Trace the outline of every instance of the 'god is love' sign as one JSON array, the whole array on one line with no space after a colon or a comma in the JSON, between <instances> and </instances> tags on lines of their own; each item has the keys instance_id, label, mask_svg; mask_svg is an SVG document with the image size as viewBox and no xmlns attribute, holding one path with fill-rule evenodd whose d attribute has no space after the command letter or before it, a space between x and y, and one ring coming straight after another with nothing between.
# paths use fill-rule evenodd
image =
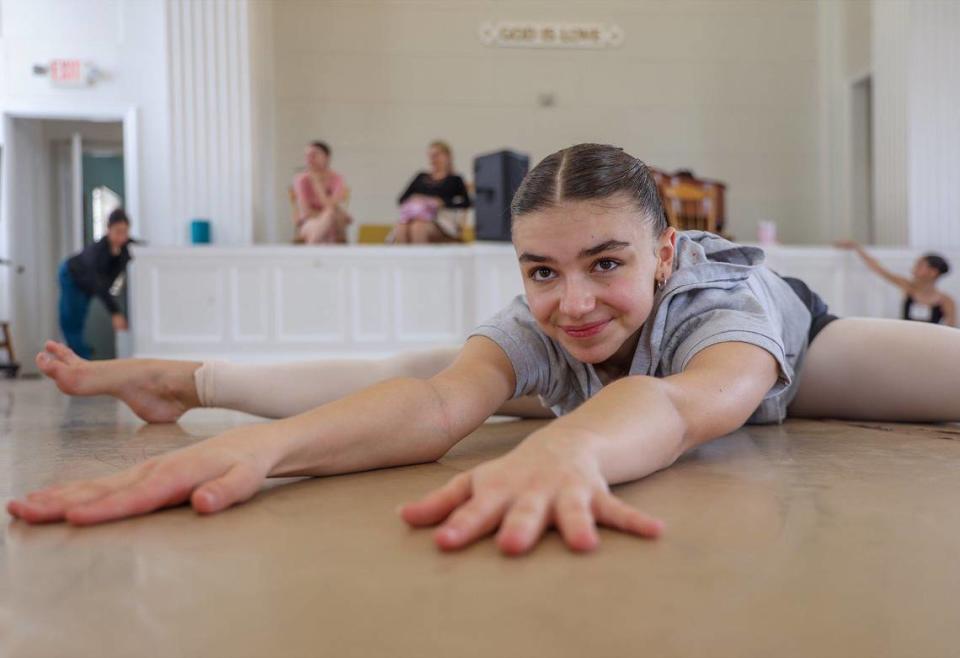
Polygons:
<instances>
[{"instance_id":1,"label":"'god is love' sign","mask_svg":"<svg viewBox=\"0 0 960 658\"><path fill-rule=\"evenodd\" d=\"M622 29L617 26L589 23L496 22L498 23L485 23L480 27L479 34L483 45L499 47L555 48L606 48L619 46L623 42L624 36Z\"/></svg>"}]
</instances>

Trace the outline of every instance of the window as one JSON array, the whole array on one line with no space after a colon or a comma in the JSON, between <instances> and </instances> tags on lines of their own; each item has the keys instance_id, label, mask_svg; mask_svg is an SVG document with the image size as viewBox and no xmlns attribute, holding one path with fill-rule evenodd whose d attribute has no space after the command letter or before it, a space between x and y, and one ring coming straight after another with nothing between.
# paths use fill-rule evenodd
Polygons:
<instances>
[{"instance_id":1,"label":"window","mask_svg":"<svg viewBox=\"0 0 960 658\"><path fill-rule=\"evenodd\" d=\"M119 195L106 186L100 186L93 189L92 194L92 220L93 240L97 241L107 234L107 226L110 213L117 208L121 206L122 201Z\"/></svg>"}]
</instances>

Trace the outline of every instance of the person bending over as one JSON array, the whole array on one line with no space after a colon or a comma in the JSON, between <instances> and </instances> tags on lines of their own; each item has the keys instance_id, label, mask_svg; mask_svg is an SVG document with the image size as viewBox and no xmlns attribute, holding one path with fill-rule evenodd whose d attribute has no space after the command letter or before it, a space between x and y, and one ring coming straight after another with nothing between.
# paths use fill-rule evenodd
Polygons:
<instances>
[{"instance_id":1,"label":"person bending over","mask_svg":"<svg viewBox=\"0 0 960 658\"><path fill-rule=\"evenodd\" d=\"M90 358L91 350L84 340L84 329L92 297L99 298L111 314L114 331L125 331L128 326L126 318L111 293L111 288L118 277L124 273L127 265L132 260L127 245L131 240L129 236L129 219L123 208L117 208L109 215L107 233L100 240L85 247L83 251L65 260L60 266L58 274L60 287L59 316L60 327L67 345L81 358Z\"/></svg>"},{"instance_id":2,"label":"person bending over","mask_svg":"<svg viewBox=\"0 0 960 658\"><path fill-rule=\"evenodd\" d=\"M801 280L781 278L763 264L764 252L703 232L678 232L667 224L653 178L643 162L612 146L580 144L549 155L529 173L513 199L513 241L526 292L474 330L461 349L412 353L377 363L347 360L270 366L146 360L89 363L54 342L37 359L41 369L69 394L117 394L145 419L171 421L195 406L219 406L282 418L271 423L241 427L105 477L48 488L7 504L10 514L31 523L65 520L78 525L94 524L188 502L201 514L212 514L255 496L267 477L345 473L436 460L495 413L555 416L507 453L461 474L400 511L412 526L436 526L435 541L443 550L456 550L495 532L497 545L507 554L527 553L551 525L573 551L591 550L598 545L597 523L646 538L660 534L663 522L620 501L609 488L667 468L686 452L749 423L778 423L791 416L926 422L960 420L960 332L932 324L879 319L836 318Z\"/></svg>"}]
</instances>

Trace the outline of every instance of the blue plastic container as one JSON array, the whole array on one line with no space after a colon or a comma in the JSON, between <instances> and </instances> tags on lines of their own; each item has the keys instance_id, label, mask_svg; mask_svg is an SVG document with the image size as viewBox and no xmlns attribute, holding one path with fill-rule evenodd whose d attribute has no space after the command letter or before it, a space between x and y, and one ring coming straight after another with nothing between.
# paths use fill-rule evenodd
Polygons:
<instances>
[{"instance_id":1,"label":"blue plastic container","mask_svg":"<svg viewBox=\"0 0 960 658\"><path fill-rule=\"evenodd\" d=\"M207 219L193 219L190 223L190 229L191 243L195 245L200 244L211 244L211 222Z\"/></svg>"}]
</instances>

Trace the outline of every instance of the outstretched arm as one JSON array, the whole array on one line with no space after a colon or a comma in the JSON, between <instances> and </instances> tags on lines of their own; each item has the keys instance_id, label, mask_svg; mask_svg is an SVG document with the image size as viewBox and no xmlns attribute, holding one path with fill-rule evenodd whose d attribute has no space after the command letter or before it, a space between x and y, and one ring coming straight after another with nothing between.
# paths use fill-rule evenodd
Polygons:
<instances>
[{"instance_id":1,"label":"outstretched arm","mask_svg":"<svg viewBox=\"0 0 960 658\"><path fill-rule=\"evenodd\" d=\"M705 349L694 357L682 373L661 379L644 376L624 378L603 390L607 394L595 396L593 403L557 421L555 431L587 442L596 456L605 479L612 484L638 479L669 466L684 453L708 441L738 429L745 423L777 380L779 369L774 357L759 347L744 343L727 342Z\"/></svg>"},{"instance_id":2,"label":"outstretched arm","mask_svg":"<svg viewBox=\"0 0 960 658\"><path fill-rule=\"evenodd\" d=\"M190 500L199 513L213 513L254 496L267 476L326 475L435 460L487 419L512 393L515 385L512 366L497 346L484 337L470 339L454 364L430 380L393 379L295 417L260 425L241 427L110 476L47 489L8 504L10 514L32 523L66 520L81 526L145 513Z\"/></svg>"},{"instance_id":3,"label":"outstretched arm","mask_svg":"<svg viewBox=\"0 0 960 658\"><path fill-rule=\"evenodd\" d=\"M574 550L589 550L597 546L596 522L641 536L657 536L662 524L611 496L607 485L640 478L671 465L683 452L742 426L776 382L779 368L772 355L758 347L742 343L720 343L698 353L681 374L661 379L643 376L627 377L608 386L574 412L537 431L507 455L458 476L422 500L403 509L404 518L413 525L428 525L444 521L435 537L442 549L458 549L497 529L499 548L508 553L523 553L533 547L547 526L556 525L567 543Z\"/></svg>"},{"instance_id":4,"label":"outstretched arm","mask_svg":"<svg viewBox=\"0 0 960 658\"><path fill-rule=\"evenodd\" d=\"M431 461L440 458L457 442L477 428L512 395L515 383L512 365L500 349L489 339L477 336L469 341L453 364L429 380L407 378L387 381L300 415L272 423L271 434L283 438L283 450L271 467L271 476L327 475Z\"/></svg>"},{"instance_id":5,"label":"outstretched arm","mask_svg":"<svg viewBox=\"0 0 960 658\"><path fill-rule=\"evenodd\" d=\"M867 266L867 267L890 283L896 286L906 293L910 292L911 284L910 280L902 276L893 273L885 268L860 245L856 242L852 241L841 241L836 243L837 247L845 249L854 250Z\"/></svg>"}]
</instances>

